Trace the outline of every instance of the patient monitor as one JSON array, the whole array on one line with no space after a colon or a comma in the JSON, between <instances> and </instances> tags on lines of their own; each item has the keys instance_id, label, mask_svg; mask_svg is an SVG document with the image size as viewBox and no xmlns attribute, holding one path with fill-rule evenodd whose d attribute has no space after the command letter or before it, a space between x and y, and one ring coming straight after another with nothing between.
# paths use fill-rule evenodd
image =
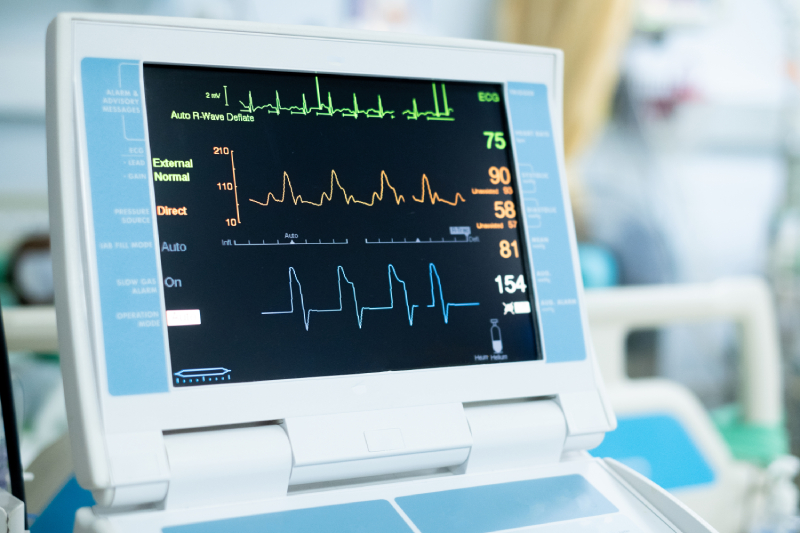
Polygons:
<instances>
[{"instance_id":1,"label":"patient monitor","mask_svg":"<svg viewBox=\"0 0 800 533\"><path fill-rule=\"evenodd\" d=\"M76 476L98 503L77 513L76 531L199 533L211 531L419 532L574 531L636 532L710 531L663 490L622 465L586 455L617 425L602 389L588 334L575 237L564 172L561 120L563 57L557 49L326 29L145 17L62 14L49 26L47 54L48 151L51 220L60 347Z\"/></svg>"}]
</instances>

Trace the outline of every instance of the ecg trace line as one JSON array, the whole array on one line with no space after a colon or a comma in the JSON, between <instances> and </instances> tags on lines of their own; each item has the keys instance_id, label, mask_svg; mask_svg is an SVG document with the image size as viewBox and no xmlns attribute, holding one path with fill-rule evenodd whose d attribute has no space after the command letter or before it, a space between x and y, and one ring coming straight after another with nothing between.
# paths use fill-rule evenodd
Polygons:
<instances>
[{"instance_id":1,"label":"ecg trace line","mask_svg":"<svg viewBox=\"0 0 800 533\"><path fill-rule=\"evenodd\" d=\"M407 120L417 120L421 117L425 117L427 120L450 121L456 120L449 114L455 110L448 106L445 85L440 83L443 97L444 112L440 112L436 89L436 84L432 82L432 86L434 105L434 111L430 111L420 112L418 109L416 99L412 99L412 109L403 111L402 114L407 116Z\"/></svg>"},{"instance_id":2,"label":"ecg trace line","mask_svg":"<svg viewBox=\"0 0 800 533\"><path fill-rule=\"evenodd\" d=\"M321 193L320 202L315 202L303 199L302 195L294 193L292 184L287 172L284 172L283 177L282 193L280 199L271 192L267 194L266 202L261 202L251 198L250 201L262 206L268 206L271 200L282 204L286 199L287 185L293 205L306 204L321 207L325 200L332 202L335 186L342 190L347 206L352 203L368 206L374 206L376 201L382 201L385 194L385 188L390 189L397 205L405 201L404 196L397 193L396 188L391 185L385 171L381 171L381 181L380 190L372 193L371 201L367 202L355 199L354 195L349 195L341 184L335 171L331 170L330 191ZM437 202L441 202L451 206L457 206L459 198L462 203L466 201L460 193L456 193L454 200L450 201L442 199L437 192L432 192L429 178L423 173L421 184L422 189L420 199L412 195L412 199L419 203L425 203L426 191L432 205Z\"/></svg>"},{"instance_id":3,"label":"ecg trace line","mask_svg":"<svg viewBox=\"0 0 800 533\"><path fill-rule=\"evenodd\" d=\"M281 111L285 111L294 114L307 115L313 112L319 116L332 116L338 113L344 117L348 117L357 119L360 113L368 118L382 118L387 115L393 118L394 111L384 110L382 104L380 95L378 95L378 109L372 108L364 110L358 108L357 96L353 92L353 109L343 108L337 109L333 107L331 95L329 91L327 95L328 104L323 104L321 98L318 77L315 76L316 91L317 99L317 106L309 108L306 101L305 93L302 94L303 106L291 106L285 107L281 106L279 92L275 90L275 104L267 104L256 106L253 104L252 91L249 91L249 98L248 105L241 101L240 102L243 108L241 111L251 113L262 109L266 109L268 113L273 114L280 115Z\"/></svg>"},{"instance_id":4,"label":"ecg trace line","mask_svg":"<svg viewBox=\"0 0 800 533\"><path fill-rule=\"evenodd\" d=\"M381 96L377 94L378 108L359 109L356 93L353 93L353 107L334 108L330 91L327 95L327 104L323 102L320 92L319 81L316 75L315 80L317 106L309 107L306 101L305 93L302 93L302 106L295 105L283 106L280 99L279 92L275 90L275 103L269 103L261 105L254 105L252 91L248 91L248 103L238 101L243 108L239 111L251 114L260 110L265 110L270 114L280 115L282 111L294 115L308 115L313 113L317 116L335 116L338 112L341 116L357 119L361 115L367 118L383 118L388 115L393 120L395 111L383 109ZM444 110L440 110L437 92L436 83L431 83L434 106L434 111L419 111L416 98L412 98L412 108L401 112L409 120L417 120L423 116L426 120L445 121L452 121L456 120L451 115L455 110L448 105L445 83L440 83Z\"/></svg>"},{"instance_id":5,"label":"ecg trace line","mask_svg":"<svg viewBox=\"0 0 800 533\"><path fill-rule=\"evenodd\" d=\"M390 300L390 306L374 307L363 306L359 309L355 286L347 277L342 266L337 266L337 276L339 292L339 307L332 309L306 309L301 284L293 267L289 267L290 310L282 311L262 312L261 315L292 314L295 310L292 280L296 281L299 291L301 308L306 331L308 332L311 313L340 312L344 310L342 298L342 279L351 287L353 295L356 316L359 329L362 329L363 315L365 310L374 311L394 309L394 296L392 288L392 277L403 286L405 304L410 327L413 326L414 310L420 306L416 304L409 305L406 283L399 278L393 265L388 264L388 273ZM437 306L434 276L438 286L439 302L442 308L443 318L446 325L449 321L450 307L464 307L479 306L479 302L467 303L444 303L443 290L439 275L433 263L429 263L429 275L431 286L431 303L425 307L432 308Z\"/></svg>"}]
</instances>

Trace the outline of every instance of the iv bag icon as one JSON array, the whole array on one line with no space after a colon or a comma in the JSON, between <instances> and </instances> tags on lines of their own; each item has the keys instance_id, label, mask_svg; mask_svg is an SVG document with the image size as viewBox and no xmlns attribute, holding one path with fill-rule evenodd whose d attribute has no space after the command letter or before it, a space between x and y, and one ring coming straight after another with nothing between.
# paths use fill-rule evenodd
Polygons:
<instances>
[{"instance_id":1,"label":"iv bag icon","mask_svg":"<svg viewBox=\"0 0 800 533\"><path fill-rule=\"evenodd\" d=\"M502 353L503 348L501 331L498 325L498 319L489 319L492 324L490 331L492 342L492 347L495 354L499 354Z\"/></svg>"}]
</instances>

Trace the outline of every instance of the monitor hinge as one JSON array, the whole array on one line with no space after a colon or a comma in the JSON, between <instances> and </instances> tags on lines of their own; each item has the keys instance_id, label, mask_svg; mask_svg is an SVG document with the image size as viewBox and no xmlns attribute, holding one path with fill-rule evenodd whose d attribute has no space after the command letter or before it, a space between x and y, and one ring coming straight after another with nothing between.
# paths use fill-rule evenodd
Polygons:
<instances>
[{"instance_id":1,"label":"monitor hinge","mask_svg":"<svg viewBox=\"0 0 800 533\"><path fill-rule=\"evenodd\" d=\"M268 424L243 427L219 428L211 430L180 432L165 435L165 443L170 465L170 485L166 499L166 509L194 507L281 497L286 495L292 466L292 453L286 433L280 425Z\"/></svg>"},{"instance_id":2,"label":"monitor hinge","mask_svg":"<svg viewBox=\"0 0 800 533\"><path fill-rule=\"evenodd\" d=\"M151 504L173 509L284 497L289 487L447 468L454 474L472 474L513 469L559 462L567 440L567 420L559 404L551 398L466 404L454 403L382 410L287 418L280 424L274 423L178 431L112 435L107 436L114 487L94 493L100 507L126 508Z\"/></svg>"},{"instance_id":3,"label":"monitor hinge","mask_svg":"<svg viewBox=\"0 0 800 533\"><path fill-rule=\"evenodd\" d=\"M521 468L560 461L567 438L567 423L561 408L554 399L543 398L479 403L463 405L459 403L287 419L285 425L292 447L294 464L289 485L298 485L413 472L436 468L448 468L455 474L468 474Z\"/></svg>"},{"instance_id":4,"label":"monitor hinge","mask_svg":"<svg viewBox=\"0 0 800 533\"><path fill-rule=\"evenodd\" d=\"M443 404L358 412L287 418L283 424L291 443L294 462L290 480L291 486L369 477L438 468L455 467L464 463L470 452L472 440L464 409L460 403Z\"/></svg>"},{"instance_id":5,"label":"monitor hinge","mask_svg":"<svg viewBox=\"0 0 800 533\"><path fill-rule=\"evenodd\" d=\"M265 423L256 425L224 427L170 432L163 435L161 431L111 435L107 439L113 487L92 491L100 508L128 508L151 505L162 505L169 509L195 507L286 496L292 464L292 453L286 433L280 425Z\"/></svg>"},{"instance_id":6,"label":"monitor hinge","mask_svg":"<svg viewBox=\"0 0 800 533\"><path fill-rule=\"evenodd\" d=\"M550 463L557 463L561 458L567 434L567 427L565 417L559 405L552 399L529 399L465 404L465 411L470 427L473 443L468 460L454 472L471 474L520 468Z\"/></svg>"}]
</instances>

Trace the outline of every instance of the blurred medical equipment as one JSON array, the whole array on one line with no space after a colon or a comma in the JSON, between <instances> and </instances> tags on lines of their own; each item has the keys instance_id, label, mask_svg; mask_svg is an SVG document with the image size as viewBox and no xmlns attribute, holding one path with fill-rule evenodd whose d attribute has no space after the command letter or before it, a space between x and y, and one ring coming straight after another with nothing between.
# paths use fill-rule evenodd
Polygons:
<instances>
[{"instance_id":1,"label":"blurred medical equipment","mask_svg":"<svg viewBox=\"0 0 800 533\"><path fill-rule=\"evenodd\" d=\"M592 2L577 0L498 0L497 7L495 35L498 40L558 48L564 51L565 58L564 75L564 145L570 193L578 238L585 241L588 231L585 211L586 193L576 162L606 123L619 77L619 63L630 34L634 11L634 0L596 0Z\"/></svg>"},{"instance_id":2,"label":"blurred medical equipment","mask_svg":"<svg viewBox=\"0 0 800 533\"><path fill-rule=\"evenodd\" d=\"M649 477L672 492L722 533L749 531L796 531L800 524L797 517L797 489L791 482L798 472L798 459L787 455L788 439L784 425L782 372L778 331L773 300L768 285L759 278L729 278L710 283L617 288L587 291L587 305L594 346L619 425L593 453L597 456L611 456ZM732 320L741 327L741 355L739 366L738 417L729 411L715 423L692 392L679 383L659 378L629 379L626 374L626 338L632 330L658 327L673 323L716 320Z\"/></svg>"},{"instance_id":3,"label":"blurred medical equipment","mask_svg":"<svg viewBox=\"0 0 800 533\"><path fill-rule=\"evenodd\" d=\"M50 353L57 352L58 346L55 310L53 306L29 306L25 307L3 308L3 319L6 329L6 340L9 352L27 352Z\"/></svg>"},{"instance_id":4,"label":"blurred medical equipment","mask_svg":"<svg viewBox=\"0 0 800 533\"><path fill-rule=\"evenodd\" d=\"M16 306L2 309L2 318L6 328L6 340L8 348L12 355L12 370L14 374L14 393L18 420L23 428L20 437L20 453L22 465L25 471L26 509L29 516L35 517L41 513L72 476L72 463L68 440L66 436L66 418L63 395L63 389L57 360L53 356L40 355L57 353L57 341L55 309L51 306ZM33 531L46 531L37 525Z\"/></svg>"},{"instance_id":5,"label":"blurred medical equipment","mask_svg":"<svg viewBox=\"0 0 800 533\"><path fill-rule=\"evenodd\" d=\"M19 532L27 528L27 518L25 512L25 492L19 440L11 381L11 372L5 334L4 323L0 312L0 369L0 407L3 423L2 452L5 456L2 462L3 486L0 492L0 525L4 522L5 530Z\"/></svg>"},{"instance_id":6,"label":"blurred medical equipment","mask_svg":"<svg viewBox=\"0 0 800 533\"><path fill-rule=\"evenodd\" d=\"M57 358L54 354L58 351L57 344L55 310L50 306L15 306L2 309L6 325L8 348L12 355L11 359L20 426L25 428L21 436L22 464L27 468L41 452L56 441L67 430L63 386Z\"/></svg>"},{"instance_id":7,"label":"blurred medical equipment","mask_svg":"<svg viewBox=\"0 0 800 533\"><path fill-rule=\"evenodd\" d=\"M9 284L21 304L34 305L52 304L54 297L52 266L49 237L45 235L33 235L23 240L13 251L9 261L8 272Z\"/></svg>"}]
</instances>

